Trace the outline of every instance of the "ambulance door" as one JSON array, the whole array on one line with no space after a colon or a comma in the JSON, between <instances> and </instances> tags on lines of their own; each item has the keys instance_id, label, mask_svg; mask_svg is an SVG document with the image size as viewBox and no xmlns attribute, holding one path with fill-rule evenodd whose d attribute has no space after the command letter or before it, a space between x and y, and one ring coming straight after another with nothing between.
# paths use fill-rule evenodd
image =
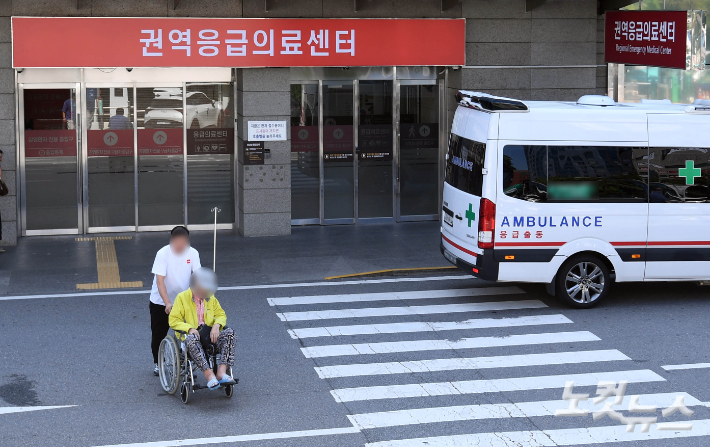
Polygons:
<instances>
[{"instance_id":1,"label":"ambulance door","mask_svg":"<svg viewBox=\"0 0 710 447\"><path fill-rule=\"evenodd\" d=\"M710 131L710 114L661 114L648 116L649 142L649 214L646 280L689 280L710 278L710 238L707 233L710 220L710 141L706 138Z\"/></svg>"}]
</instances>

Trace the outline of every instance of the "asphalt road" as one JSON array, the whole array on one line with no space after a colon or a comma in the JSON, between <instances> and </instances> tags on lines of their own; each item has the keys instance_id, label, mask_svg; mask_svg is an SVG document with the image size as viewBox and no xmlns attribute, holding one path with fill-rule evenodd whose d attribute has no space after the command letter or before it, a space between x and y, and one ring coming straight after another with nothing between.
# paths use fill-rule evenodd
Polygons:
<instances>
[{"instance_id":1,"label":"asphalt road","mask_svg":"<svg viewBox=\"0 0 710 447\"><path fill-rule=\"evenodd\" d=\"M490 446L584 445L664 447L709 445L710 420L710 368L666 371L661 366L709 362L710 289L691 284L620 284L607 302L589 311L565 308L536 285L494 284L459 278L450 279L219 291L218 296L238 334L236 375L241 379L231 400L220 391L198 391L187 405L164 393L152 371L149 344L148 296L144 293L0 301L0 446L100 446L122 444L156 447L175 445L325 446L363 446L475 445ZM659 403L658 422L695 422L692 431L659 431L653 425L648 433L626 433L623 424L608 417L594 421L591 414L578 417L555 417L553 411L568 404L561 401L566 379L588 384L574 387L574 392L595 395L598 378L630 381L625 395L641 395L640 404ZM660 411L686 392L685 402L695 414L663 417ZM65 406L73 407L9 413L8 407ZM189 440L210 437L192 444L161 441ZM425 296L400 292L443 291ZM286 297L311 297L298 300L268 300ZM628 409L628 401L615 409Z\"/></svg>"}]
</instances>

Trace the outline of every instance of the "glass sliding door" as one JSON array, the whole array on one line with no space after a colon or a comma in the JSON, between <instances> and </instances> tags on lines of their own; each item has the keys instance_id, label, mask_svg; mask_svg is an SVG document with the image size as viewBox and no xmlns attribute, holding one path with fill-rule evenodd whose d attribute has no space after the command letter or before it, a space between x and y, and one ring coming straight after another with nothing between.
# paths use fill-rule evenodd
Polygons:
<instances>
[{"instance_id":1,"label":"glass sliding door","mask_svg":"<svg viewBox=\"0 0 710 447\"><path fill-rule=\"evenodd\" d=\"M187 162L187 221L190 226L214 224L214 214L211 210L216 207L221 210L217 215L217 223L230 224L235 223L234 202L234 108L232 83L211 83L209 84L186 84Z\"/></svg>"},{"instance_id":2,"label":"glass sliding door","mask_svg":"<svg viewBox=\"0 0 710 447\"><path fill-rule=\"evenodd\" d=\"M81 231L81 194L79 173L80 133L77 129L81 124L81 99L78 93L79 84L68 84L55 87L51 86L45 88L21 88L21 102L20 142L21 146L20 159L22 170L22 223L23 235L44 234L75 234Z\"/></svg>"},{"instance_id":3,"label":"glass sliding door","mask_svg":"<svg viewBox=\"0 0 710 447\"><path fill-rule=\"evenodd\" d=\"M291 212L292 224L300 225L320 223L320 161L319 138L319 118L320 114L319 87L317 83L299 83L291 85L290 99L291 107Z\"/></svg>"},{"instance_id":4,"label":"glass sliding door","mask_svg":"<svg viewBox=\"0 0 710 447\"><path fill-rule=\"evenodd\" d=\"M322 86L323 120L323 212L324 218L323 223L354 223L354 210L354 127L353 110L354 86L352 81L323 81Z\"/></svg>"},{"instance_id":5,"label":"glass sliding door","mask_svg":"<svg viewBox=\"0 0 710 447\"><path fill-rule=\"evenodd\" d=\"M136 223L135 193L134 126L135 109L134 104L134 91L132 85L124 85L95 87L87 85L86 96L85 120L87 147L86 159L87 173L87 184L86 193L88 232L123 231L134 231Z\"/></svg>"},{"instance_id":6,"label":"glass sliding door","mask_svg":"<svg viewBox=\"0 0 710 447\"><path fill-rule=\"evenodd\" d=\"M444 85L437 77L436 67L371 67L346 71L330 69L292 69L292 82L290 94L291 116L291 189L292 225L321 224L338 224L432 220L438 220L441 182L440 164L443 129L440 117L444 112L440 99Z\"/></svg>"},{"instance_id":7,"label":"glass sliding door","mask_svg":"<svg viewBox=\"0 0 710 447\"><path fill-rule=\"evenodd\" d=\"M433 81L429 84L422 85L420 81L404 81L400 82L400 99L399 164L399 208L400 220L421 220L429 218L437 219L439 214L439 186L438 170L439 148L439 86Z\"/></svg>"},{"instance_id":8,"label":"glass sliding door","mask_svg":"<svg viewBox=\"0 0 710 447\"><path fill-rule=\"evenodd\" d=\"M358 90L358 143L357 152L358 164L357 168L358 176L357 186L358 190L358 219L377 218L393 218L393 103L393 81L359 81Z\"/></svg>"},{"instance_id":9,"label":"glass sliding door","mask_svg":"<svg viewBox=\"0 0 710 447\"><path fill-rule=\"evenodd\" d=\"M138 222L139 230L161 230L185 223L184 206L184 163L183 114L184 106L182 85L168 87L137 87L136 107L138 170Z\"/></svg>"}]
</instances>

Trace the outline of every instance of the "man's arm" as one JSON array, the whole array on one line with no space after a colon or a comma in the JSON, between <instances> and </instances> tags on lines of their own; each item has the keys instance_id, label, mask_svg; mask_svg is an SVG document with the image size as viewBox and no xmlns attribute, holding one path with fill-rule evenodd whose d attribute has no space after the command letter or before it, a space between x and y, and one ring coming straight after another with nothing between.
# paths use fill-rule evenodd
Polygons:
<instances>
[{"instance_id":1,"label":"man's arm","mask_svg":"<svg viewBox=\"0 0 710 447\"><path fill-rule=\"evenodd\" d=\"M159 275L156 274L156 282L159 294L162 299L164 303L166 308L165 310L166 314L170 314L173 305L169 298L165 284L164 279L165 281L165 276Z\"/></svg>"}]
</instances>

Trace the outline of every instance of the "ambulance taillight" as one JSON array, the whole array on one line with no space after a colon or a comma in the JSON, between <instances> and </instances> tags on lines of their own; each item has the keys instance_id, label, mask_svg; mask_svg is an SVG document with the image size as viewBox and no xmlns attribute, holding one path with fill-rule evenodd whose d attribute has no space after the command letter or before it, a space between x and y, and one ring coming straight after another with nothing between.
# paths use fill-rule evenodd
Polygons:
<instances>
[{"instance_id":1,"label":"ambulance taillight","mask_svg":"<svg viewBox=\"0 0 710 447\"><path fill-rule=\"evenodd\" d=\"M494 245L495 216L496 210L495 204L488 199L482 198L480 202L479 215L479 224L478 247L482 249L492 249Z\"/></svg>"}]
</instances>

